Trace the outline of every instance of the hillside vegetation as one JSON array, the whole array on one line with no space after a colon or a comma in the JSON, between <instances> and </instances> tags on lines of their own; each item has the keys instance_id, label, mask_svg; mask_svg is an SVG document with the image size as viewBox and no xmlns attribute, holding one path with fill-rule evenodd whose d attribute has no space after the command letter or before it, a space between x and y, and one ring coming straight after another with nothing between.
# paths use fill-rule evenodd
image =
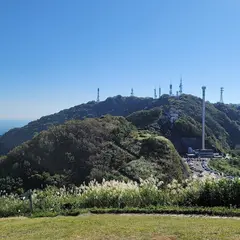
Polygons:
<instances>
[{"instance_id":1,"label":"hillside vegetation","mask_svg":"<svg viewBox=\"0 0 240 240\"><path fill-rule=\"evenodd\" d=\"M146 131L138 131L135 127L122 117L116 117L106 116L98 119L90 119L70 121L62 125L53 127L48 130L42 132L31 140L22 144L14 149L5 157L0 160L0 189L4 189L9 192L32 188L41 188L47 185L53 185L60 186L74 184L78 184L95 179L101 181L103 178L108 179L129 179L139 181L139 178L145 178L152 175L166 182L176 179L182 179L187 172L180 157L171 142L165 138Z\"/></svg>"},{"instance_id":2,"label":"hillside vegetation","mask_svg":"<svg viewBox=\"0 0 240 240\"><path fill-rule=\"evenodd\" d=\"M129 97L115 96L117 97L108 98L104 101L98 103L93 101L70 108L48 116L45 116L35 121L33 121L21 128L16 128L9 131L0 137L0 154L6 154L10 150L24 142L33 138L37 134L44 130L46 130L50 127L54 125L58 125L62 124L67 121L72 120L81 120L85 118L89 118L100 117L103 115L109 114L113 116L127 116L133 112L146 108L144 107L150 108L155 105L151 98L145 98Z\"/></svg>"},{"instance_id":3,"label":"hillside vegetation","mask_svg":"<svg viewBox=\"0 0 240 240\"><path fill-rule=\"evenodd\" d=\"M99 213L147 213L204 214L222 216L236 216L240 217L240 179L210 179L206 178L201 180L195 179L188 179L179 182L175 180L168 184L153 177L150 177L139 182L131 181L119 181L115 180L98 182L95 179L87 184L84 183L77 187L73 186L69 188L64 187L60 188L50 186L44 189L33 190L32 195L32 207L30 208L28 198L23 199L16 194L5 194L0 191L0 217L19 216L25 216L31 214L36 217L40 216L77 215L84 212Z\"/></svg>"},{"instance_id":4,"label":"hillside vegetation","mask_svg":"<svg viewBox=\"0 0 240 240\"><path fill-rule=\"evenodd\" d=\"M228 159L214 159L209 162L209 167L211 167L213 169L223 173L227 175L238 177L240 177L240 158L238 157L234 157L236 158Z\"/></svg>"},{"instance_id":5,"label":"hillside vegetation","mask_svg":"<svg viewBox=\"0 0 240 240\"><path fill-rule=\"evenodd\" d=\"M43 117L38 120L31 122L27 125L21 128L11 130L0 137L0 154L5 154L10 150L24 142L31 139L42 131L47 129L52 126L62 124L66 121L74 119L80 119L98 117L108 114L115 116L122 116L126 117L140 129L146 129L157 133L169 138L180 153L186 152L188 145L199 149L201 146L201 109L202 103L201 99L190 95L182 95L178 98L164 95L160 99L129 97L119 96L108 98L104 101L98 103L93 101L86 104L82 104L55 114ZM226 150L233 149L236 144L240 144L240 111L238 105L216 104L212 104L208 102L206 105L206 122L207 146L211 148L213 144L219 150ZM173 119L175 115L179 115L177 119Z\"/></svg>"},{"instance_id":6,"label":"hillside vegetation","mask_svg":"<svg viewBox=\"0 0 240 240\"><path fill-rule=\"evenodd\" d=\"M201 148L201 133L202 129L201 124L202 120L201 116L202 112L202 103L201 99L188 95L182 95L181 97L177 98L165 96L162 97L160 106L149 110L145 110L134 112L126 118L140 129L145 129L161 134L171 140L176 148L181 153L185 153L189 147L197 148ZM236 148L234 147L240 143L240 110L232 105L214 104L207 102L206 105L206 146L209 148L216 148L216 150L225 151Z\"/></svg>"}]
</instances>

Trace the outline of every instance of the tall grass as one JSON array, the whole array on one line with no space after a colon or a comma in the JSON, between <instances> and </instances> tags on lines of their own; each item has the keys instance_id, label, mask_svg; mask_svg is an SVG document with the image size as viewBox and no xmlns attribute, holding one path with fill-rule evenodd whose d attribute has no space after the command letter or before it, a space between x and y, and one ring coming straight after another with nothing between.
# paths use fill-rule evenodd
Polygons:
<instances>
[{"instance_id":1,"label":"tall grass","mask_svg":"<svg viewBox=\"0 0 240 240\"><path fill-rule=\"evenodd\" d=\"M75 209L94 208L141 208L167 206L181 206L228 207L240 208L240 179L224 179L218 180L214 179L194 180L187 180L180 182L173 180L171 184L166 185L162 182L152 177L145 180L141 180L139 184L133 181L123 182L114 180L108 181L104 180L100 183L92 180L88 185L82 184L81 186L68 189L64 187L59 189L53 187L49 187L43 190L34 190L32 196L34 212L44 212L61 213L65 211L71 211ZM30 213L29 202L16 195L7 195L0 191L0 216L10 216Z\"/></svg>"}]
</instances>

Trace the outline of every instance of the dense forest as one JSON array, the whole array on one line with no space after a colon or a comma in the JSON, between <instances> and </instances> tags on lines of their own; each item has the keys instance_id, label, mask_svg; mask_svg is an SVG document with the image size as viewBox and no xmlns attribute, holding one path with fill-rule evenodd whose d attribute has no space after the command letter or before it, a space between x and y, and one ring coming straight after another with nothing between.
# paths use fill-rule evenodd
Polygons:
<instances>
[{"instance_id":1,"label":"dense forest","mask_svg":"<svg viewBox=\"0 0 240 240\"><path fill-rule=\"evenodd\" d=\"M143 110L135 112L128 116L127 119L140 129L146 129L166 137L172 141L178 152L185 153L189 147L197 148L201 148L202 120L202 108L201 99L188 95L183 95L179 98L164 97L165 101L161 106L148 110ZM214 104L207 102L206 105L206 147L215 149L217 151L228 151L235 148L240 142L240 111L238 107L234 105L227 105L218 103Z\"/></svg>"},{"instance_id":2,"label":"dense forest","mask_svg":"<svg viewBox=\"0 0 240 240\"><path fill-rule=\"evenodd\" d=\"M101 118L90 118L83 120L73 120L61 125L52 127L48 130L44 131L37 135L31 140L26 142L10 151L6 156L0 159L0 189L4 189L9 192L20 192L27 189L34 188L43 188L47 185L54 185L58 186L78 184L95 179L100 181L104 178L107 180L113 179L126 180L130 179L138 182L140 178L145 179L151 175L166 182L176 179L180 180L188 176L188 169L183 163L180 157L171 142L165 138L147 131L140 131L123 117L113 117L108 115Z\"/></svg>"},{"instance_id":3,"label":"dense forest","mask_svg":"<svg viewBox=\"0 0 240 240\"><path fill-rule=\"evenodd\" d=\"M88 118L100 117L107 114L114 116L124 116L140 129L148 130L164 136L171 140L179 153L186 153L188 145L199 149L201 146L201 110L202 102L200 98L190 95L184 94L177 98L173 96L163 95L159 99L130 97L125 97L119 96L108 98L104 101L98 103L94 101L79 105L59 112L55 114L43 117L38 120L31 122L27 125L21 128L12 129L0 137L0 154L4 155L16 146L26 141L31 139L42 131L56 125L62 124L66 121L75 119L76 120ZM218 150L223 151L234 149L237 144L240 144L240 109L238 105L220 104L221 103L213 104L207 102L206 107L206 123L207 147L214 147Z\"/></svg>"}]
</instances>

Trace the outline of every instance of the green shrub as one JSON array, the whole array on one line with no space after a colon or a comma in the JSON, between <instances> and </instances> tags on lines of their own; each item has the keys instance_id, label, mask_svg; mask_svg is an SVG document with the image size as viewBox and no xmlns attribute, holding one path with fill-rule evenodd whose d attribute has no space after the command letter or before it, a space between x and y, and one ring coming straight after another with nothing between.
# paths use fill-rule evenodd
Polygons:
<instances>
[{"instance_id":1,"label":"green shrub","mask_svg":"<svg viewBox=\"0 0 240 240\"><path fill-rule=\"evenodd\" d=\"M174 180L167 185L153 177L143 180L140 179L140 183L132 181L127 182L114 180L108 181L103 180L100 184L96 181L92 181L87 185L83 184L79 187L73 187L70 189L64 188L49 187L44 190L35 190L32 195L33 207L33 216L43 216L70 215L74 216L87 211L87 209L116 209L121 212L121 209L137 209L138 213L142 209L148 209L149 212L159 212L164 213L164 209L167 208L167 213L180 213L182 209L188 207L186 212L200 214L204 206L203 214L212 214L214 207L214 214L225 215L230 212L226 208L234 209L240 207L240 179L223 179L187 180L180 182ZM30 214L29 200L22 200L16 195L6 195L2 193L0 197L0 217L23 215ZM223 213L226 209L227 213Z\"/></svg>"},{"instance_id":2,"label":"green shrub","mask_svg":"<svg viewBox=\"0 0 240 240\"><path fill-rule=\"evenodd\" d=\"M209 165L211 168L223 173L227 175L233 176L240 177L240 157L233 157L235 158L227 159L217 159L211 160Z\"/></svg>"},{"instance_id":3,"label":"green shrub","mask_svg":"<svg viewBox=\"0 0 240 240\"><path fill-rule=\"evenodd\" d=\"M26 201L21 200L17 195L16 195L10 194L12 195L7 195L1 196L0 194L0 217L5 217L23 215L30 214L30 210L29 203Z\"/></svg>"}]
</instances>

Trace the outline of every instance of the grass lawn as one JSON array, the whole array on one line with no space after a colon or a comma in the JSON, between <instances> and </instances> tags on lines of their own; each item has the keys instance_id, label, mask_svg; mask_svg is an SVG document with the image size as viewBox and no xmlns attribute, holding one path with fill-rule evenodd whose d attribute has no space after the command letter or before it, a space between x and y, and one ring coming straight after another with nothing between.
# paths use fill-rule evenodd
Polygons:
<instances>
[{"instance_id":1,"label":"grass lawn","mask_svg":"<svg viewBox=\"0 0 240 240\"><path fill-rule=\"evenodd\" d=\"M172 239L170 238L164 238L160 236L175 236L175 239L188 240L220 240L224 239L229 240L240 240L240 219L229 219L198 217L182 217L150 215L81 215L83 216L71 217L39 218L29 219L31 218L12 218L0 219L0 239L9 240L36 240L40 239L59 240L67 239L72 240L83 240L102 239L117 240L121 239L125 240L152 239L159 240Z\"/></svg>"}]
</instances>

